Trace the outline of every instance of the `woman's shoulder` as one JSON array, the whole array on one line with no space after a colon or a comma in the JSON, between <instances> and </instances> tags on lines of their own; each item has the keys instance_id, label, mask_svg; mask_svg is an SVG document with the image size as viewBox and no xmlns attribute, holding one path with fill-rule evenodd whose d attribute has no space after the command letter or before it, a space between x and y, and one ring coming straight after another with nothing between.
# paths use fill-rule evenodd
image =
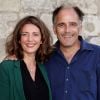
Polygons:
<instances>
[{"instance_id":1,"label":"woman's shoulder","mask_svg":"<svg viewBox=\"0 0 100 100\"><path fill-rule=\"evenodd\" d=\"M3 60L0 64L0 69L3 68L4 68L8 69L13 68L14 65L18 65L19 64L19 60Z\"/></svg>"},{"instance_id":2,"label":"woman's shoulder","mask_svg":"<svg viewBox=\"0 0 100 100\"><path fill-rule=\"evenodd\" d=\"M1 64L6 65L12 64L18 61L19 60L9 60L8 59L1 61L0 65Z\"/></svg>"},{"instance_id":3,"label":"woman's shoulder","mask_svg":"<svg viewBox=\"0 0 100 100\"><path fill-rule=\"evenodd\" d=\"M44 69L44 63L38 62L37 61L37 65L40 67L43 67Z\"/></svg>"}]
</instances>

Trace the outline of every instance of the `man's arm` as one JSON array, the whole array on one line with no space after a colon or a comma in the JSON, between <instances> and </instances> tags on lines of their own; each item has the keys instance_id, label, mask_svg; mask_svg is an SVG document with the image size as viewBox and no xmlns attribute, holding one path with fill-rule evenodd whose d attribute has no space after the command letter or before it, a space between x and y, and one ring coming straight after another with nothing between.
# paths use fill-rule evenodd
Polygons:
<instances>
[{"instance_id":1,"label":"man's arm","mask_svg":"<svg viewBox=\"0 0 100 100\"><path fill-rule=\"evenodd\" d=\"M97 65L97 100L100 100L100 52L99 55Z\"/></svg>"}]
</instances>

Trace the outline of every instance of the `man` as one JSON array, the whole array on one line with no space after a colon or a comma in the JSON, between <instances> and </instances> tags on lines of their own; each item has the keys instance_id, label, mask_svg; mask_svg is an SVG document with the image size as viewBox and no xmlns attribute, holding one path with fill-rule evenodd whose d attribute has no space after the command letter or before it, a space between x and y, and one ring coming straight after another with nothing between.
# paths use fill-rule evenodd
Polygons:
<instances>
[{"instance_id":1,"label":"man","mask_svg":"<svg viewBox=\"0 0 100 100\"><path fill-rule=\"evenodd\" d=\"M52 92L53 100L100 100L100 47L86 42L79 34L81 33L82 27L82 22L84 14L78 7L71 7L59 6L53 13L53 28L58 40L55 45L56 48L55 49L49 60L45 63L47 69L48 75L50 81Z\"/></svg>"}]
</instances>

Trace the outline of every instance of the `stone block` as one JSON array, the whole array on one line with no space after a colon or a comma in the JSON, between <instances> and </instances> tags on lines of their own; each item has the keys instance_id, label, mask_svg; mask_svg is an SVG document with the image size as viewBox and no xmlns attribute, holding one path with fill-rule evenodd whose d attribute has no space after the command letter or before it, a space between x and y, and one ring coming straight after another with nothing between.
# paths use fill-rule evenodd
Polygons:
<instances>
[{"instance_id":1,"label":"stone block","mask_svg":"<svg viewBox=\"0 0 100 100\"><path fill-rule=\"evenodd\" d=\"M98 16L89 15L84 17L83 26L83 35L84 33L85 37L92 36L98 36L98 34L100 31L100 26L99 28L100 22L100 18L99 20Z\"/></svg>"},{"instance_id":2,"label":"stone block","mask_svg":"<svg viewBox=\"0 0 100 100\"><path fill-rule=\"evenodd\" d=\"M95 2L96 2L97 9L97 13L100 17L100 0L96 0Z\"/></svg>"},{"instance_id":3,"label":"stone block","mask_svg":"<svg viewBox=\"0 0 100 100\"><path fill-rule=\"evenodd\" d=\"M68 4L74 5L80 7L80 8L83 12L87 14L87 13L90 14L97 14L97 10L96 1L95 0L91 0L91 2L88 0L57 0L57 5L63 4L70 5Z\"/></svg>"},{"instance_id":4,"label":"stone block","mask_svg":"<svg viewBox=\"0 0 100 100\"><path fill-rule=\"evenodd\" d=\"M91 38L89 42L100 46L100 36L96 37Z\"/></svg>"},{"instance_id":5,"label":"stone block","mask_svg":"<svg viewBox=\"0 0 100 100\"><path fill-rule=\"evenodd\" d=\"M0 11L13 11L18 12L20 8L20 0L2 0L4 1L0 0Z\"/></svg>"},{"instance_id":6,"label":"stone block","mask_svg":"<svg viewBox=\"0 0 100 100\"><path fill-rule=\"evenodd\" d=\"M52 17L52 15L50 14L42 14L40 18L43 20L51 32L51 36L53 37L53 42L57 41L56 40L56 37L53 30Z\"/></svg>"},{"instance_id":7,"label":"stone block","mask_svg":"<svg viewBox=\"0 0 100 100\"><path fill-rule=\"evenodd\" d=\"M24 11L19 13L20 19L26 16L30 16L31 15L33 16L37 16L37 13L35 11L31 10L26 10L28 11Z\"/></svg>"},{"instance_id":8,"label":"stone block","mask_svg":"<svg viewBox=\"0 0 100 100\"><path fill-rule=\"evenodd\" d=\"M52 10L53 8L53 1L55 0L22 0L21 3L22 8L25 9L29 9L29 8L37 10L38 9L43 9Z\"/></svg>"},{"instance_id":9,"label":"stone block","mask_svg":"<svg viewBox=\"0 0 100 100\"><path fill-rule=\"evenodd\" d=\"M5 57L6 56L5 51L5 39L4 38L0 38L0 61L2 61Z\"/></svg>"},{"instance_id":10,"label":"stone block","mask_svg":"<svg viewBox=\"0 0 100 100\"><path fill-rule=\"evenodd\" d=\"M0 37L4 38L7 37L9 33L11 33L15 25L17 20L18 20L18 17L16 13L1 13L0 16Z\"/></svg>"}]
</instances>

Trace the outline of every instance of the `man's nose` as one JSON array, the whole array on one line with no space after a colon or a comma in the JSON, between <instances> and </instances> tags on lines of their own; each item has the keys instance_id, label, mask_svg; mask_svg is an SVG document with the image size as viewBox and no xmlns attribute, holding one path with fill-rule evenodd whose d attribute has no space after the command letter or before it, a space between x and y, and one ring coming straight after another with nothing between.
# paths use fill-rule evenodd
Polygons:
<instances>
[{"instance_id":1,"label":"man's nose","mask_svg":"<svg viewBox=\"0 0 100 100\"><path fill-rule=\"evenodd\" d=\"M65 32L70 32L70 27L71 26L67 25L65 27Z\"/></svg>"}]
</instances>

